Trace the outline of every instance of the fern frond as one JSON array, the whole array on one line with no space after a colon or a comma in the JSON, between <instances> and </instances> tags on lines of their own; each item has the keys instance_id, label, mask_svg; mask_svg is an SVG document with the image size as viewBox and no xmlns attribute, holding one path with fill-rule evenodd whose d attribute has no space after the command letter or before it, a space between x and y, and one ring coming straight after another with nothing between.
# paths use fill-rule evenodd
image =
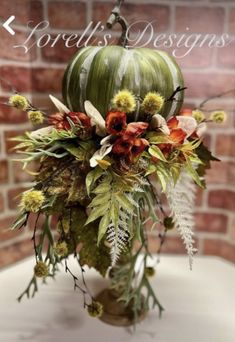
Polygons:
<instances>
[{"instance_id":1,"label":"fern frond","mask_svg":"<svg viewBox=\"0 0 235 342\"><path fill-rule=\"evenodd\" d=\"M189 258L190 269L192 268L193 254L198 250L194 246L193 232L194 224L193 210L194 206L195 193L196 189L191 177L184 171L182 171L175 185L174 186L173 180L168 182L166 190L166 194L169 204L171 211L171 215L182 239L185 245Z\"/></svg>"},{"instance_id":2,"label":"fern frond","mask_svg":"<svg viewBox=\"0 0 235 342\"><path fill-rule=\"evenodd\" d=\"M126 229L122 227L124 227L128 228L125 222L124 225L122 220L121 219L117 228L112 224L109 225L107 232L106 238L110 245L110 252L112 264L111 263L112 268L115 265L124 249L125 249L129 241L130 237L130 232Z\"/></svg>"}]
</instances>

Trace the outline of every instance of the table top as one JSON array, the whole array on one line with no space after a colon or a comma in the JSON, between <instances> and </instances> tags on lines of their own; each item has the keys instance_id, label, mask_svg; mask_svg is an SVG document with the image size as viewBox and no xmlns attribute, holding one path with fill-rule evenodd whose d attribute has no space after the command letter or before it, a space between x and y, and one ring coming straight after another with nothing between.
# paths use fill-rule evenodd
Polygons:
<instances>
[{"instance_id":1,"label":"table top","mask_svg":"<svg viewBox=\"0 0 235 342\"><path fill-rule=\"evenodd\" d=\"M160 320L157 311L150 312L145 320L138 325L135 332L130 328L116 327L110 326L88 315L82 308L82 299L80 293L73 290L73 281L69 275L64 272L60 272L55 281L50 279L47 285L41 285L39 291L34 299L29 300L25 298L19 305L15 298L24 290L31 275L34 260L31 258L19 263L0 272L0 342L32 341L37 342L77 342L81 341L88 342L137 342L141 341L174 342L235 342L235 265L215 257L196 257L192 271L189 270L187 256L171 256L161 256L161 262L157 266L156 275L151 281L158 297L165 309ZM90 270L85 272L92 292L97 293L106 286L107 282L100 277L94 270ZM69 259L70 267L75 267L74 259Z\"/></svg>"}]
</instances>

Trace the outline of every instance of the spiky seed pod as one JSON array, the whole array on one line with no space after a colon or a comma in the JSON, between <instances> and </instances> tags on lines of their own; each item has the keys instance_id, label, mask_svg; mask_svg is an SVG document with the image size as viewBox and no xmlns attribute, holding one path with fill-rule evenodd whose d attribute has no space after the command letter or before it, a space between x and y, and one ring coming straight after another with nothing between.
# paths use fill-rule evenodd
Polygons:
<instances>
[{"instance_id":1,"label":"spiky seed pod","mask_svg":"<svg viewBox=\"0 0 235 342\"><path fill-rule=\"evenodd\" d=\"M68 254L68 246L66 242L64 241L62 242L57 242L54 247L54 250L57 255L61 257L66 257Z\"/></svg>"},{"instance_id":2,"label":"spiky seed pod","mask_svg":"<svg viewBox=\"0 0 235 342\"><path fill-rule=\"evenodd\" d=\"M89 305L88 306L87 310L89 315L92 317L101 317L103 313L103 306L100 302L96 301L91 301L93 302Z\"/></svg>"},{"instance_id":3,"label":"spiky seed pod","mask_svg":"<svg viewBox=\"0 0 235 342\"><path fill-rule=\"evenodd\" d=\"M35 125L42 124L44 120L44 117L42 112L38 110L33 111L33 110L28 112L28 118L34 126Z\"/></svg>"},{"instance_id":4,"label":"spiky seed pod","mask_svg":"<svg viewBox=\"0 0 235 342\"><path fill-rule=\"evenodd\" d=\"M227 113L224 111L213 111L210 116L210 120L211 120L216 123L224 123L226 121L227 117Z\"/></svg>"},{"instance_id":5,"label":"spiky seed pod","mask_svg":"<svg viewBox=\"0 0 235 342\"><path fill-rule=\"evenodd\" d=\"M192 113L192 117L198 122L196 123L200 123L205 120L205 114L200 110L193 110Z\"/></svg>"},{"instance_id":6,"label":"spiky seed pod","mask_svg":"<svg viewBox=\"0 0 235 342\"><path fill-rule=\"evenodd\" d=\"M122 112L129 113L134 111L136 107L136 103L135 99L133 95L130 91L126 90L121 90L115 95L112 101L113 105L118 111Z\"/></svg>"},{"instance_id":7,"label":"spiky seed pod","mask_svg":"<svg viewBox=\"0 0 235 342\"><path fill-rule=\"evenodd\" d=\"M23 193L20 205L24 210L35 213L39 211L43 204L45 200L45 197L42 191L36 190L31 190Z\"/></svg>"},{"instance_id":8,"label":"spiky seed pod","mask_svg":"<svg viewBox=\"0 0 235 342\"><path fill-rule=\"evenodd\" d=\"M38 261L36 265L34 267L34 273L36 277L43 278L47 277L49 273L49 267L42 261Z\"/></svg>"},{"instance_id":9,"label":"spiky seed pod","mask_svg":"<svg viewBox=\"0 0 235 342\"><path fill-rule=\"evenodd\" d=\"M9 99L9 104L14 107L21 110L25 110L27 109L29 105L28 100L24 96L16 94L17 95L12 95Z\"/></svg>"},{"instance_id":10,"label":"spiky seed pod","mask_svg":"<svg viewBox=\"0 0 235 342\"><path fill-rule=\"evenodd\" d=\"M152 114L153 115L159 112L162 108L164 103L164 99L159 93L153 92L149 92L145 96L141 106L143 111L146 113Z\"/></svg>"}]
</instances>

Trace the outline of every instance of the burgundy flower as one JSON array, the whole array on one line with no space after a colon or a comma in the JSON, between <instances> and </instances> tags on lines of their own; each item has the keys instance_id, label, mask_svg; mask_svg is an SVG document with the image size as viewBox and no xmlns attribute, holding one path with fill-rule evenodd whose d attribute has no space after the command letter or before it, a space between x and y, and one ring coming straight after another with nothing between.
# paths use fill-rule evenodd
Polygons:
<instances>
[{"instance_id":1,"label":"burgundy flower","mask_svg":"<svg viewBox=\"0 0 235 342\"><path fill-rule=\"evenodd\" d=\"M88 130L91 128L91 124L90 119L87 115L81 112L69 112L68 114L56 113L49 116L48 121L50 124L54 125L57 130L70 130L71 128L68 118L76 125L80 125L84 127L84 128Z\"/></svg>"},{"instance_id":2,"label":"burgundy flower","mask_svg":"<svg viewBox=\"0 0 235 342\"><path fill-rule=\"evenodd\" d=\"M130 153L131 150L133 146L133 141L134 139L120 137L120 138L117 139L114 144L112 150L113 153L119 155L124 155Z\"/></svg>"},{"instance_id":3,"label":"burgundy flower","mask_svg":"<svg viewBox=\"0 0 235 342\"><path fill-rule=\"evenodd\" d=\"M108 133L111 134L116 135L122 135L127 125L126 122L126 115L124 112L114 111L109 111L106 117L106 128Z\"/></svg>"},{"instance_id":4,"label":"burgundy flower","mask_svg":"<svg viewBox=\"0 0 235 342\"><path fill-rule=\"evenodd\" d=\"M132 160L144 151L147 146L149 146L149 142L145 139L141 138L138 138L134 139L132 147L130 152L131 158Z\"/></svg>"}]
</instances>

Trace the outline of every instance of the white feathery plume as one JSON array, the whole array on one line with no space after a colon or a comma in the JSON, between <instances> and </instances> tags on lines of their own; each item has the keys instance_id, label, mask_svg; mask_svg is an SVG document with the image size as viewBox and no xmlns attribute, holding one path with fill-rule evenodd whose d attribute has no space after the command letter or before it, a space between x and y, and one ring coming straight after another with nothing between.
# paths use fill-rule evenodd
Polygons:
<instances>
[{"instance_id":1,"label":"white feathery plume","mask_svg":"<svg viewBox=\"0 0 235 342\"><path fill-rule=\"evenodd\" d=\"M193 215L194 203L196 188L191 177L184 171L182 171L176 184L173 183L173 180L167 184L166 194L170 208L172 217L176 227L185 245L189 258L190 269L192 269L193 257L194 253L198 250L194 246L194 241L193 237L194 233L193 231L194 227L194 219Z\"/></svg>"}]
</instances>

